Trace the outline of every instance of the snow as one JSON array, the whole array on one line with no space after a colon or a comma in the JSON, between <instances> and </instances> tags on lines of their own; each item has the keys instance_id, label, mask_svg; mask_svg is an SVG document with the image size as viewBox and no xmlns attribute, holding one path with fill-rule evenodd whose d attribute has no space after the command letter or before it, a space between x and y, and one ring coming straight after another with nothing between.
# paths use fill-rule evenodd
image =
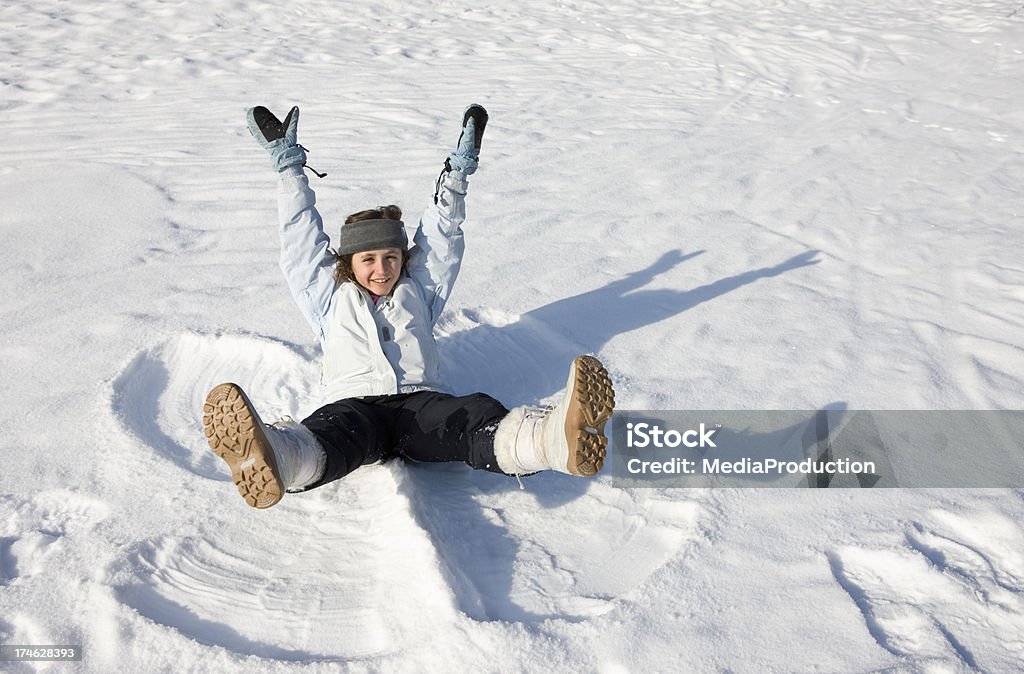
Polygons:
<instances>
[{"instance_id":1,"label":"snow","mask_svg":"<svg viewBox=\"0 0 1024 674\"><path fill-rule=\"evenodd\" d=\"M426 204L466 103L483 103L492 115L468 202L467 259L437 334L447 376L459 393L483 389L509 405L550 402L573 355L594 352L610 368L621 409L1023 409L1024 399L1022 219L1024 15L1018 1L844 2L619 1L334 3L10 0L0 6L2 313L0 420L0 644L83 644L82 663L3 663L4 671L598 671L1012 671L1024 658L1024 491L1008 490L621 489L606 474L589 481L549 473L517 482L457 465L377 465L263 512L246 507L201 435L200 401L216 382L239 381L267 417L308 415L317 405L318 346L289 296L277 265L275 177L243 123L247 106L302 107L299 138L326 179L313 182L332 235L345 214L382 203L399 203L412 218Z\"/></svg>"}]
</instances>

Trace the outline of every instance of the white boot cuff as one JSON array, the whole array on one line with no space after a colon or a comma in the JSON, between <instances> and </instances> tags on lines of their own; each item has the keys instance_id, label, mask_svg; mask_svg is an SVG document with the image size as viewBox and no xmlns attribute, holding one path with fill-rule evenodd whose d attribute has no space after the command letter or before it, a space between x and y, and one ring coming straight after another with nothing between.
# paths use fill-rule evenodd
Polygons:
<instances>
[{"instance_id":1,"label":"white boot cuff","mask_svg":"<svg viewBox=\"0 0 1024 674\"><path fill-rule=\"evenodd\" d=\"M518 464L516 460L516 439L527 413L527 407L518 407L511 410L500 422L494 436L494 450L498 466L505 474L514 475L526 472Z\"/></svg>"},{"instance_id":2,"label":"white boot cuff","mask_svg":"<svg viewBox=\"0 0 1024 674\"><path fill-rule=\"evenodd\" d=\"M303 490L321 478L326 468L326 454L316 437L307 427L300 423L293 429L298 437L299 455L295 468L294 483L288 487L289 491Z\"/></svg>"}]
</instances>

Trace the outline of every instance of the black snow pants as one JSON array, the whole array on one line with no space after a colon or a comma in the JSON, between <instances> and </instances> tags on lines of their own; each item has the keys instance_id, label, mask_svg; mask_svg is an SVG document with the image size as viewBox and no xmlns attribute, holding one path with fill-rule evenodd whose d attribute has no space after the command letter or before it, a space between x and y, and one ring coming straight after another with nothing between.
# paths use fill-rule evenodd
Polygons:
<instances>
[{"instance_id":1,"label":"black snow pants","mask_svg":"<svg viewBox=\"0 0 1024 674\"><path fill-rule=\"evenodd\" d=\"M327 454L324 476L306 489L313 489L343 477L360 466L397 457L413 461L432 462L461 461L475 468L502 473L496 462L494 450L494 435L499 423L509 411L500 403L486 394L478 393L459 397L432 391L421 391L412 393L344 399L322 407L301 422L317 437Z\"/></svg>"}]
</instances>

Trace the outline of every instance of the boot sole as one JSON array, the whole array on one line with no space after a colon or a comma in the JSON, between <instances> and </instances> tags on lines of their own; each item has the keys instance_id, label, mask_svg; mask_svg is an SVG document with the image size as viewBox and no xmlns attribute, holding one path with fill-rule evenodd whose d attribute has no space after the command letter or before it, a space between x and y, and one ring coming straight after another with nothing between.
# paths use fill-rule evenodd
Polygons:
<instances>
[{"instance_id":1,"label":"boot sole","mask_svg":"<svg viewBox=\"0 0 1024 674\"><path fill-rule=\"evenodd\" d=\"M228 464L233 482L248 505L260 509L269 508L281 500L284 490L272 448L265 434L261 420L245 394L237 384L226 383L217 386L209 392L203 407L203 422L205 435L211 450Z\"/></svg>"},{"instance_id":2,"label":"boot sole","mask_svg":"<svg viewBox=\"0 0 1024 674\"><path fill-rule=\"evenodd\" d=\"M607 371L597 358L590 356L580 356L575 359L572 386L573 403L566 413L565 431L569 449L567 472L574 475L588 477L596 475L603 467L607 452L607 439L603 432L607 422L611 419L614 408L614 389Z\"/></svg>"}]
</instances>

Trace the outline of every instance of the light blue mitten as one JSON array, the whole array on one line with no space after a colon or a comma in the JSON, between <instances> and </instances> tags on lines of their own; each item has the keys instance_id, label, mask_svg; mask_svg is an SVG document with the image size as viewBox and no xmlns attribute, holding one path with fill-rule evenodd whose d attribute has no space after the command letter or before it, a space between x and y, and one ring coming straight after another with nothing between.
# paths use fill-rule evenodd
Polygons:
<instances>
[{"instance_id":1,"label":"light blue mitten","mask_svg":"<svg viewBox=\"0 0 1024 674\"><path fill-rule=\"evenodd\" d=\"M463 128L455 151L447 159L447 167L453 170L459 171L466 175L470 175L475 172L478 166L479 154L483 135L488 119L488 114L484 108L477 104L472 104L465 109L463 121Z\"/></svg>"},{"instance_id":2,"label":"light blue mitten","mask_svg":"<svg viewBox=\"0 0 1024 674\"><path fill-rule=\"evenodd\" d=\"M483 135L488 119L488 113L483 107L477 104L471 104L464 112L462 133L459 138L455 152L448 156L435 184L434 203L438 204L444 179L454 171L460 173L463 177L473 174L478 167L479 153Z\"/></svg>"},{"instance_id":3,"label":"light blue mitten","mask_svg":"<svg viewBox=\"0 0 1024 674\"><path fill-rule=\"evenodd\" d=\"M258 106L248 110L247 115L248 128L251 134L270 156L273 168L279 172L292 166L306 164L306 149L297 143L297 128L300 109L296 106L290 110L283 123L266 107Z\"/></svg>"}]
</instances>

